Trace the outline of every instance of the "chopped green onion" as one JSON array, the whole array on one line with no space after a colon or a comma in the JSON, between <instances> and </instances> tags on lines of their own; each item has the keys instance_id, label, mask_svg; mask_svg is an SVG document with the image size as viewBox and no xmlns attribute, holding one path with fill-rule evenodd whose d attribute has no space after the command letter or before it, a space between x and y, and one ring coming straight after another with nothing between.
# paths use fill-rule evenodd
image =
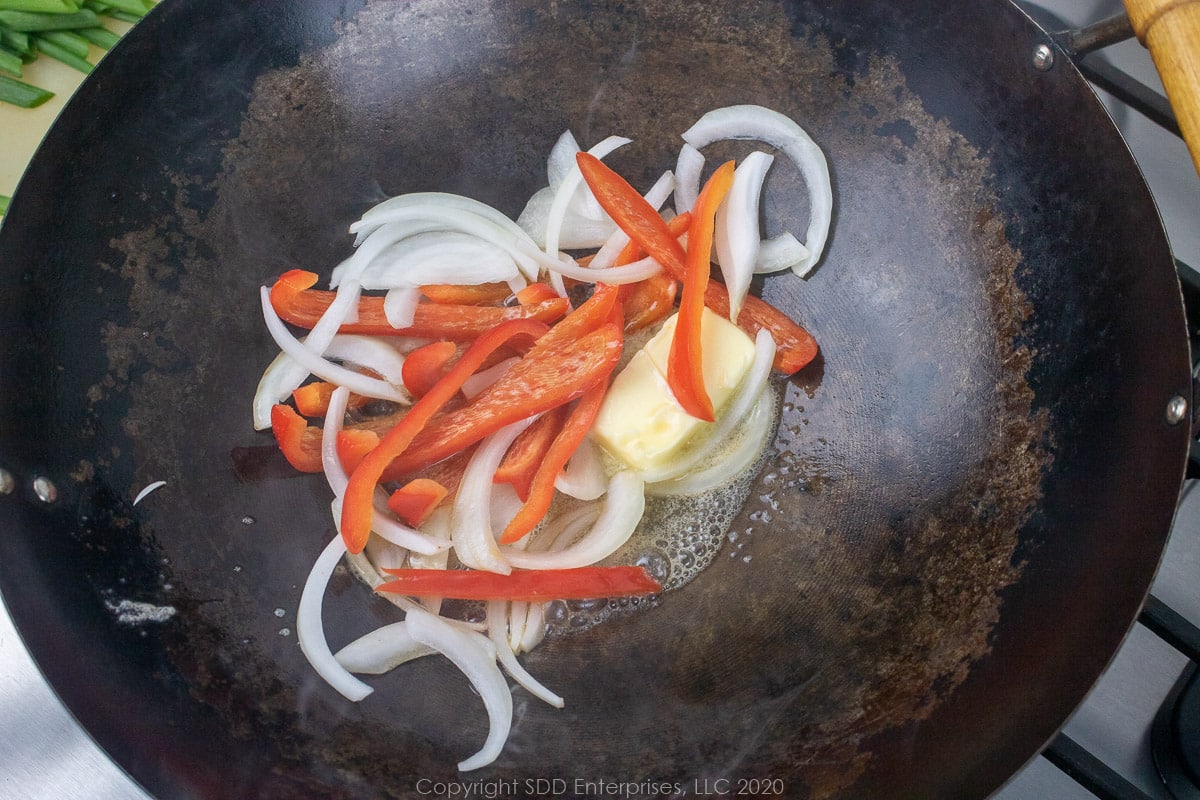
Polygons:
<instances>
[{"instance_id":1,"label":"chopped green onion","mask_svg":"<svg viewBox=\"0 0 1200 800\"><path fill-rule=\"evenodd\" d=\"M13 31L0 27L0 44L22 56L23 58L32 57L32 47L28 33Z\"/></svg>"},{"instance_id":2,"label":"chopped green onion","mask_svg":"<svg viewBox=\"0 0 1200 800\"><path fill-rule=\"evenodd\" d=\"M86 60L89 54L89 41L71 31L47 31L37 35L39 39L52 42L78 58Z\"/></svg>"},{"instance_id":3,"label":"chopped green onion","mask_svg":"<svg viewBox=\"0 0 1200 800\"><path fill-rule=\"evenodd\" d=\"M94 27L100 24L99 18L93 11L83 10L67 13L41 13L18 11L0 11L0 25L15 31L35 32L39 31L72 29L82 27Z\"/></svg>"},{"instance_id":4,"label":"chopped green onion","mask_svg":"<svg viewBox=\"0 0 1200 800\"><path fill-rule=\"evenodd\" d=\"M114 10L118 10L134 16L140 19L148 12L149 8L142 0L103 0L103 5L108 8L108 14Z\"/></svg>"},{"instance_id":5,"label":"chopped green onion","mask_svg":"<svg viewBox=\"0 0 1200 800\"><path fill-rule=\"evenodd\" d=\"M102 27L93 27L91 28L81 28L73 32L90 43L105 50L111 49L121 39L118 35Z\"/></svg>"},{"instance_id":6,"label":"chopped green onion","mask_svg":"<svg viewBox=\"0 0 1200 800\"><path fill-rule=\"evenodd\" d=\"M0 0L0 10L8 10L38 13L69 13L79 10L79 4L65 0Z\"/></svg>"},{"instance_id":7,"label":"chopped green onion","mask_svg":"<svg viewBox=\"0 0 1200 800\"><path fill-rule=\"evenodd\" d=\"M85 59L81 58L69 49L39 34L37 41L40 52L65 64L85 74L90 74L94 66Z\"/></svg>"},{"instance_id":8,"label":"chopped green onion","mask_svg":"<svg viewBox=\"0 0 1200 800\"><path fill-rule=\"evenodd\" d=\"M4 195L0 195L0 216L4 215L7 211L10 203L10 198Z\"/></svg>"},{"instance_id":9,"label":"chopped green onion","mask_svg":"<svg viewBox=\"0 0 1200 800\"><path fill-rule=\"evenodd\" d=\"M42 104L53 97L53 93L35 86L4 76L0 74L0 101L5 102L25 108L32 108Z\"/></svg>"},{"instance_id":10,"label":"chopped green onion","mask_svg":"<svg viewBox=\"0 0 1200 800\"><path fill-rule=\"evenodd\" d=\"M20 56L0 46L0 70L8 73L16 77L21 77L23 62Z\"/></svg>"}]
</instances>

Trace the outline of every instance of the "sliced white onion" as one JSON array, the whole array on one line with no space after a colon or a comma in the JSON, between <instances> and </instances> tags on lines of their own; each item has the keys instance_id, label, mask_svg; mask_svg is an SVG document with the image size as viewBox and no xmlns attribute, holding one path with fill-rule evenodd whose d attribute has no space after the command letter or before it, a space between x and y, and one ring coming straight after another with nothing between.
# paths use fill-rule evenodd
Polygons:
<instances>
[{"instance_id":1,"label":"sliced white onion","mask_svg":"<svg viewBox=\"0 0 1200 800\"><path fill-rule=\"evenodd\" d=\"M489 732L485 743L477 753L457 764L460 771L470 771L490 764L498 757L511 730L513 705L511 693L503 674L496 663L496 649L485 635L465 630L423 610L413 609L406 618L410 635L416 642L429 646L447 657L462 671L482 700L489 717Z\"/></svg>"},{"instance_id":2,"label":"sliced white onion","mask_svg":"<svg viewBox=\"0 0 1200 800\"><path fill-rule=\"evenodd\" d=\"M719 265L729 296L729 320L736 323L753 275L762 239L759 220L760 197L766 174L774 159L766 153L756 151L751 153L736 167L731 186L726 197L717 210L715 219L714 242Z\"/></svg>"},{"instance_id":3,"label":"sliced white onion","mask_svg":"<svg viewBox=\"0 0 1200 800\"><path fill-rule=\"evenodd\" d=\"M574 212L568 205L559 234L559 248L563 250L599 248L615 230L615 224L609 219L593 219ZM517 223L531 240L540 248L545 248L547 222L556 192L552 187L543 187L531 196L517 219Z\"/></svg>"},{"instance_id":4,"label":"sliced white onion","mask_svg":"<svg viewBox=\"0 0 1200 800\"><path fill-rule=\"evenodd\" d=\"M545 251L553 256L560 250L560 234L568 207L574 197L576 192L583 184L583 177L576 164L574 169L568 172L555 192L546 220ZM598 158L602 158L618 148L632 142L627 137L609 136L588 150L588 153Z\"/></svg>"},{"instance_id":5,"label":"sliced white onion","mask_svg":"<svg viewBox=\"0 0 1200 800\"><path fill-rule=\"evenodd\" d=\"M372 688L355 677L335 659L326 639L322 619L323 597L329 580L338 562L346 551L340 534L333 538L318 557L306 579L296 613L296 625L297 637L301 650L317 674L344 696L353 701L360 701L372 692Z\"/></svg>"},{"instance_id":6,"label":"sliced white onion","mask_svg":"<svg viewBox=\"0 0 1200 800\"><path fill-rule=\"evenodd\" d=\"M608 479L595 445L590 438L585 438L568 461L564 470L555 478L555 488L566 495L582 500L594 500L602 496L607 489Z\"/></svg>"},{"instance_id":7,"label":"sliced white onion","mask_svg":"<svg viewBox=\"0 0 1200 800\"><path fill-rule=\"evenodd\" d=\"M681 213L692 210L698 198L699 187L705 161L703 154L695 147L686 142L681 147L677 159L677 163L675 171L676 182L675 193L675 207L677 212Z\"/></svg>"},{"instance_id":8,"label":"sliced white onion","mask_svg":"<svg viewBox=\"0 0 1200 800\"><path fill-rule=\"evenodd\" d=\"M682 137L687 144L698 150L716 141L725 139L762 141L781 151L796 165L805 181L810 197L810 217L804 243L810 252L808 257L792 270L802 277L820 260L832 220L833 196L827 161L821 150L802 127L789 117L773 110L754 105L737 105L712 110L703 115ZM678 209L691 208L677 192ZM683 181L683 164L676 170L677 180Z\"/></svg>"},{"instance_id":9,"label":"sliced white onion","mask_svg":"<svg viewBox=\"0 0 1200 800\"><path fill-rule=\"evenodd\" d=\"M536 697L557 708L562 708L564 704L563 698L550 690L538 681L520 664L513 651L508 639L508 602L496 600L487 603L487 616L489 636L496 649L498 658L505 671L520 685Z\"/></svg>"},{"instance_id":10,"label":"sliced white onion","mask_svg":"<svg viewBox=\"0 0 1200 800\"><path fill-rule=\"evenodd\" d=\"M567 130L559 138L552 147L547 159L547 176L549 189L557 189L572 169L576 168L576 156L581 150L576 139L571 131Z\"/></svg>"},{"instance_id":11,"label":"sliced white onion","mask_svg":"<svg viewBox=\"0 0 1200 800\"><path fill-rule=\"evenodd\" d=\"M341 666L352 673L367 674L383 674L406 662L437 652L429 646L416 642L409 633L407 622L403 621L380 627L351 642L333 655Z\"/></svg>"},{"instance_id":12,"label":"sliced white onion","mask_svg":"<svg viewBox=\"0 0 1200 800\"><path fill-rule=\"evenodd\" d=\"M417 287L397 287L389 289L386 293L383 306L385 319L393 328L400 329L410 327L413 323L417 306L421 298L421 293Z\"/></svg>"},{"instance_id":13,"label":"sliced white onion","mask_svg":"<svg viewBox=\"0 0 1200 800\"><path fill-rule=\"evenodd\" d=\"M270 302L268 287L262 287L261 292L262 307L267 328L278 346L306 371L323 379L347 387L354 393L369 397L403 403L407 394L384 381L363 375L329 361L311 350L293 336L275 312Z\"/></svg>"},{"instance_id":14,"label":"sliced white onion","mask_svg":"<svg viewBox=\"0 0 1200 800\"><path fill-rule=\"evenodd\" d=\"M602 269L580 266L572 260L565 258L550 269L551 273L590 283L601 282L617 285L638 282L654 275L661 271L661 265L651 257L645 257L630 264Z\"/></svg>"},{"instance_id":15,"label":"sliced white onion","mask_svg":"<svg viewBox=\"0 0 1200 800\"><path fill-rule=\"evenodd\" d=\"M146 497L158 489L166 485L166 480L158 480L150 483L140 490L132 501L132 505L135 506Z\"/></svg>"},{"instance_id":16,"label":"sliced white onion","mask_svg":"<svg viewBox=\"0 0 1200 800\"><path fill-rule=\"evenodd\" d=\"M732 448L717 449L709 466L685 474L677 479L645 485L646 494L651 496L694 495L722 486L739 477L752 465L766 447L773 429L771 411L773 407L773 399L768 388L763 388L759 401L743 421L736 435L736 441Z\"/></svg>"},{"instance_id":17,"label":"sliced white onion","mask_svg":"<svg viewBox=\"0 0 1200 800\"><path fill-rule=\"evenodd\" d=\"M546 635L545 603L529 603L523 633L519 643L518 652L530 652L540 644Z\"/></svg>"},{"instance_id":18,"label":"sliced white onion","mask_svg":"<svg viewBox=\"0 0 1200 800\"><path fill-rule=\"evenodd\" d=\"M761 242L755 264L754 270L756 274L768 274L794 268L810 257L809 250L790 233L786 232Z\"/></svg>"},{"instance_id":19,"label":"sliced white onion","mask_svg":"<svg viewBox=\"0 0 1200 800\"><path fill-rule=\"evenodd\" d=\"M370 370L378 374L382 379L396 387L401 387L403 379L402 374L404 358L392 343L382 338L359 335L340 334L333 338L325 352L325 357L339 360L351 366ZM404 402L412 402L410 397Z\"/></svg>"},{"instance_id":20,"label":"sliced white onion","mask_svg":"<svg viewBox=\"0 0 1200 800\"><path fill-rule=\"evenodd\" d=\"M322 467L327 481L336 498L340 498L345 492L348 481L348 476L337 452L337 434L342 430L344 417L346 413L350 392L344 385L335 388L330 398L322 431L321 446ZM340 513L336 515L340 520Z\"/></svg>"},{"instance_id":21,"label":"sliced white onion","mask_svg":"<svg viewBox=\"0 0 1200 800\"><path fill-rule=\"evenodd\" d=\"M494 535L491 518L491 500L494 474L512 441L532 422L532 417L509 425L485 438L479 445L469 461L459 485L452 508L451 526L454 548L460 562L467 567L505 574L510 573L512 568L500 551Z\"/></svg>"},{"instance_id":22,"label":"sliced white onion","mask_svg":"<svg viewBox=\"0 0 1200 800\"><path fill-rule=\"evenodd\" d=\"M365 238L383 225L403 219L410 219L409 210L414 209L426 209L437 207L467 212L479 216L519 237L524 236L523 232L511 219L494 207L472 198L456 194L440 192L405 193L388 199L365 212L359 221L350 226L349 231Z\"/></svg>"},{"instance_id":23,"label":"sliced white onion","mask_svg":"<svg viewBox=\"0 0 1200 800\"><path fill-rule=\"evenodd\" d=\"M394 243L374 257L358 277L364 289L414 288L426 284L442 284L473 285L491 282L519 282L518 287L523 286L525 281L511 253L488 241L457 231L429 231L406 237Z\"/></svg>"},{"instance_id":24,"label":"sliced white onion","mask_svg":"<svg viewBox=\"0 0 1200 800\"><path fill-rule=\"evenodd\" d=\"M467 378L463 383L460 390L467 399L473 398L485 389L493 384L502 376L516 363L521 360L517 357L513 357L499 362L491 367L480 371Z\"/></svg>"},{"instance_id":25,"label":"sliced white onion","mask_svg":"<svg viewBox=\"0 0 1200 800\"><path fill-rule=\"evenodd\" d=\"M751 364L734 393L720 413L717 420L705 432L704 439L664 466L643 470L638 473L648 484L675 479L693 470L710 455L713 449L721 444L751 411L757 403L769 377L776 348L775 343L769 332L764 329L758 332L755 341L755 353Z\"/></svg>"},{"instance_id":26,"label":"sliced white onion","mask_svg":"<svg viewBox=\"0 0 1200 800\"><path fill-rule=\"evenodd\" d=\"M563 569L590 566L617 551L630 537L644 514L645 501L643 480L632 471L622 470L613 475L610 481L602 511L590 530L579 540L557 552L521 552L512 548L503 549L503 556L512 567L532 569Z\"/></svg>"}]
</instances>

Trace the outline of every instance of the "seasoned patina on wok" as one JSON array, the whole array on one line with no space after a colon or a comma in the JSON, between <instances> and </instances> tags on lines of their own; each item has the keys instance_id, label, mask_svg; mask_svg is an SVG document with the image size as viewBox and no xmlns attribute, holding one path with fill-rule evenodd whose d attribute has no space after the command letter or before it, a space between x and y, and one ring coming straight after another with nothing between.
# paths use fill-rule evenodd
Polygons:
<instances>
[{"instance_id":1,"label":"seasoned patina on wok","mask_svg":"<svg viewBox=\"0 0 1200 800\"><path fill-rule=\"evenodd\" d=\"M985 797L1039 749L1084 695L1130 626L1160 556L1182 474L1188 427L1167 418L1171 398L1191 396L1179 286L1155 210L1127 152L1085 84L1069 67L1035 71L1028 54L1047 38L1007 3L628 4L453 3L256 5L164 2L79 92L35 159L0 233L3 412L0 416L0 462L21 488L1 501L0 585L32 652L71 710L132 775L161 797L415 797L419 780L556 778L693 785L706 778L777 778L794 797ZM826 258L808 280L773 276L756 289L815 334L823 355L788 383L775 448L713 567L647 611L549 641L528 657L528 667L567 700L561 712L516 692L517 721L503 756L489 768L460 777L453 766L481 742L487 720L465 680L445 664L423 659L392 674L360 705L345 701L311 672L289 630L303 577L332 530L321 477L296 477L249 419L249 399L272 349L257 309L257 287L296 266L325 274L349 252L348 223L384 196L429 189L471 195L513 216L544 181L544 154L566 128L586 146L614 132L636 140L610 161L639 186L671 167L680 132L707 109L735 103L765 104L799 120L829 156L836 214ZM347 573L334 577L325 624L336 647L397 614ZM778 169L769 183L768 232L804 229L799 177ZM47 505L29 488L37 475L53 480L58 498ZM137 490L157 479L167 484L133 507ZM122 600L159 611L131 619Z\"/></svg>"}]
</instances>

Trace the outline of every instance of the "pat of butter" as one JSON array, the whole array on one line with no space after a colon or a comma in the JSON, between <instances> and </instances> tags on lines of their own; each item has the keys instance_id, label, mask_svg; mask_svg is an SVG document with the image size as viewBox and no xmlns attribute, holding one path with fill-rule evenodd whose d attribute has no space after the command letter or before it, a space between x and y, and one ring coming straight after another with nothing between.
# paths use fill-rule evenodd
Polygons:
<instances>
[{"instance_id":1,"label":"pat of butter","mask_svg":"<svg viewBox=\"0 0 1200 800\"><path fill-rule=\"evenodd\" d=\"M666 320L662 328L628 363L614 379L602 405L592 431L593 438L612 455L635 469L645 469L663 464L674 455L701 426L712 424L688 415L674 398L666 380L669 351L677 320L676 314ZM717 414L732 395L754 359L754 344L750 337L722 316L705 308L701 320L702 366L705 386Z\"/></svg>"}]
</instances>

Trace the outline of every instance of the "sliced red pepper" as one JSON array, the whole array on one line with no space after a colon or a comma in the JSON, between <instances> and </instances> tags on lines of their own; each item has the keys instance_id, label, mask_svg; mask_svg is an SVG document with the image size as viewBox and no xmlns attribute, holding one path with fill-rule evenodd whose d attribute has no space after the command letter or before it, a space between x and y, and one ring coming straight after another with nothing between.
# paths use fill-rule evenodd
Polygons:
<instances>
[{"instance_id":1,"label":"sliced red pepper","mask_svg":"<svg viewBox=\"0 0 1200 800\"><path fill-rule=\"evenodd\" d=\"M622 177L593 155L582 151L576 157L578 166L586 182L601 206L624 232L644 251L675 275L683 275L684 251L659 213Z\"/></svg>"},{"instance_id":2,"label":"sliced red pepper","mask_svg":"<svg viewBox=\"0 0 1200 800\"><path fill-rule=\"evenodd\" d=\"M339 329L339 333L391 336L406 336L443 340L470 341L505 321L517 319L532 319L547 323L555 322L570 310L567 298L557 297L529 305L501 306L480 306L456 304L422 303L417 305L412 326L394 329L387 321L383 308L384 298L380 296L363 296L359 302L357 322L344 324ZM301 287L306 283L311 287L316 281L316 274L293 270L280 278L271 289L271 303L277 314L285 321L298 327L312 329L337 295L333 292Z\"/></svg>"},{"instance_id":3,"label":"sliced red pepper","mask_svg":"<svg viewBox=\"0 0 1200 800\"><path fill-rule=\"evenodd\" d=\"M519 304L526 305L534 304L559 297L558 293L548 284L539 282L537 283L531 283L516 293L515 296Z\"/></svg>"},{"instance_id":4,"label":"sliced red pepper","mask_svg":"<svg viewBox=\"0 0 1200 800\"><path fill-rule=\"evenodd\" d=\"M494 383L461 408L438 416L413 440L412 445L394 459L381 476L388 480L401 480L448 456L473 444L508 424L539 414L576 399L593 386L606 380L616 366L621 354L623 339L619 325L606 324L581 337L545 345L542 338L529 352Z\"/></svg>"},{"instance_id":5,"label":"sliced red pepper","mask_svg":"<svg viewBox=\"0 0 1200 800\"><path fill-rule=\"evenodd\" d=\"M610 320L614 307L618 307L619 287L615 285L597 283L590 297L551 328L549 332L538 342L538 346L551 346L556 343L576 338L595 330Z\"/></svg>"},{"instance_id":6,"label":"sliced red pepper","mask_svg":"<svg viewBox=\"0 0 1200 800\"><path fill-rule=\"evenodd\" d=\"M437 507L448 495L448 489L436 481L428 478L415 478L402 486L390 495L387 504L389 509L408 525L417 527L424 523Z\"/></svg>"},{"instance_id":7,"label":"sliced red pepper","mask_svg":"<svg viewBox=\"0 0 1200 800\"><path fill-rule=\"evenodd\" d=\"M818 344L810 333L772 305L756 296L747 294L737 320L738 327L754 338L761 329L769 330L775 342L777 348L773 368L786 375L791 375L811 362L819 352ZM705 305L727 319L730 307L728 292L725 285L714 281L708 284L705 294Z\"/></svg>"},{"instance_id":8,"label":"sliced red pepper","mask_svg":"<svg viewBox=\"0 0 1200 800\"><path fill-rule=\"evenodd\" d=\"M430 284L419 287L420 293L433 302L444 304L471 305L498 305L512 295L512 290L505 282L491 282L477 285L463 284Z\"/></svg>"},{"instance_id":9,"label":"sliced red pepper","mask_svg":"<svg viewBox=\"0 0 1200 800\"><path fill-rule=\"evenodd\" d=\"M557 599L594 599L653 595L661 591L661 585L644 568L636 566L593 566L570 569L514 570L507 575L478 570L384 569L396 579L382 584L376 590L414 597L430 596L469 600L547 601Z\"/></svg>"},{"instance_id":10,"label":"sliced red pepper","mask_svg":"<svg viewBox=\"0 0 1200 800\"><path fill-rule=\"evenodd\" d=\"M689 415L710 422L715 419L713 406L704 383L701 322L705 303L705 291L709 281L711 249L717 208L728 192L733 180L734 162L729 160L716 170L706 183L697 199L688 233L688 246L680 308L668 358L667 381L676 399Z\"/></svg>"},{"instance_id":11,"label":"sliced red pepper","mask_svg":"<svg viewBox=\"0 0 1200 800\"><path fill-rule=\"evenodd\" d=\"M414 397L422 397L442 377L448 364L457 353L457 346L451 341L438 341L415 349L406 356L401 369L401 378L404 385Z\"/></svg>"},{"instance_id":12,"label":"sliced red pepper","mask_svg":"<svg viewBox=\"0 0 1200 800\"><path fill-rule=\"evenodd\" d=\"M302 415L309 418L325 416L328 410L328 406L336 386L332 383L321 381L317 381L302 386L293 391L292 396L297 411ZM370 402L370 398L354 394L350 394L347 405L348 408L359 408Z\"/></svg>"},{"instance_id":13,"label":"sliced red pepper","mask_svg":"<svg viewBox=\"0 0 1200 800\"><path fill-rule=\"evenodd\" d=\"M595 421L607 390L607 383L602 383L591 388L582 396L548 450L532 481L528 499L505 528L500 538L500 543L514 543L532 531L548 512L555 493L555 480L580 445Z\"/></svg>"},{"instance_id":14,"label":"sliced red pepper","mask_svg":"<svg viewBox=\"0 0 1200 800\"><path fill-rule=\"evenodd\" d=\"M517 495L523 502L528 499L531 485L538 470L567 416L567 406L563 405L544 413L516 438L505 454L494 476L494 483L508 483L514 487Z\"/></svg>"},{"instance_id":15,"label":"sliced red pepper","mask_svg":"<svg viewBox=\"0 0 1200 800\"><path fill-rule=\"evenodd\" d=\"M308 425L307 421L290 406L283 404L275 404L271 410L271 420L272 430L281 451L290 464L300 472L317 473L323 470L320 452L321 428Z\"/></svg>"},{"instance_id":16,"label":"sliced red pepper","mask_svg":"<svg viewBox=\"0 0 1200 800\"><path fill-rule=\"evenodd\" d=\"M355 428L344 428L338 432L336 440L336 448L340 462L347 473L353 472L367 454L379 444L380 438L378 434L371 430Z\"/></svg>"},{"instance_id":17,"label":"sliced red pepper","mask_svg":"<svg viewBox=\"0 0 1200 800\"><path fill-rule=\"evenodd\" d=\"M540 337L548 330L544 324L533 320L519 319L504 322L479 337L447 373L422 397L409 410L352 472L343 499L341 519L341 532L348 551L352 553L360 553L369 538L374 511L373 498L375 488L389 464L407 449L417 435L442 406L458 393L464 383L494 351L514 337L525 336Z\"/></svg>"}]
</instances>

